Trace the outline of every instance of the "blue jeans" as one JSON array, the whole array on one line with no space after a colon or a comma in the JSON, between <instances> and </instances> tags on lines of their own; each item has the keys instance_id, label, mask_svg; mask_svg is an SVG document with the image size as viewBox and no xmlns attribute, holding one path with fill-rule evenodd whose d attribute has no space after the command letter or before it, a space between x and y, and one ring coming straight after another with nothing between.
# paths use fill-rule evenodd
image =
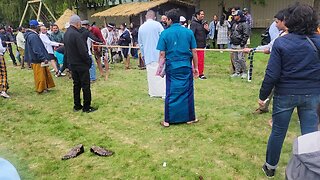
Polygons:
<instances>
[{"instance_id":1,"label":"blue jeans","mask_svg":"<svg viewBox=\"0 0 320 180\"><path fill-rule=\"evenodd\" d=\"M313 132L318 131L318 126L319 118L318 120L317 110L320 100L320 95L275 95L273 99L273 111L272 118L273 122L272 131L270 135L267 147L266 158L266 164L269 169L275 169L279 161L281 151L282 147L288 128L292 113L295 107L297 107L298 114L300 122L301 133L305 134Z\"/></svg>"},{"instance_id":2,"label":"blue jeans","mask_svg":"<svg viewBox=\"0 0 320 180\"><path fill-rule=\"evenodd\" d=\"M90 55L90 58L92 62L92 64L89 70L90 76L90 81L95 81L96 79L96 69L95 64L92 57Z\"/></svg>"}]
</instances>

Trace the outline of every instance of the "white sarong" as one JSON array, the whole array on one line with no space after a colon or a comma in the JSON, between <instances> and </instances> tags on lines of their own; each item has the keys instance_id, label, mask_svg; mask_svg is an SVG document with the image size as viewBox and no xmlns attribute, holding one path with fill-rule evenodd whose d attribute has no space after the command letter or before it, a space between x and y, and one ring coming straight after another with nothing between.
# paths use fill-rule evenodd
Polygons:
<instances>
[{"instance_id":1,"label":"white sarong","mask_svg":"<svg viewBox=\"0 0 320 180\"><path fill-rule=\"evenodd\" d=\"M157 63L159 62L153 62L151 63L146 65L147 72L148 88L148 92L151 98L152 97L160 97L164 98L165 96L165 91L166 87L165 82L165 77L163 78L159 77L161 76L156 76L156 72L159 64Z\"/></svg>"}]
</instances>

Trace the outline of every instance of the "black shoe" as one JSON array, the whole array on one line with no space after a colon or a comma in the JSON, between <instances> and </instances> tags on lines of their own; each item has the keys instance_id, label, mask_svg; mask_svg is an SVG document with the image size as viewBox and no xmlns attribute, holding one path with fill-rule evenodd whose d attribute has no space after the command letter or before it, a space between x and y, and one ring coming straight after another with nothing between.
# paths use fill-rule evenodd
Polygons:
<instances>
[{"instance_id":1,"label":"black shoe","mask_svg":"<svg viewBox=\"0 0 320 180\"><path fill-rule=\"evenodd\" d=\"M83 109L83 107L81 106L78 107L74 106L73 111L75 112L79 111Z\"/></svg>"},{"instance_id":2,"label":"black shoe","mask_svg":"<svg viewBox=\"0 0 320 180\"><path fill-rule=\"evenodd\" d=\"M90 107L89 109L83 109L83 112L89 113L93 112L97 110L97 108Z\"/></svg>"},{"instance_id":3,"label":"black shoe","mask_svg":"<svg viewBox=\"0 0 320 180\"><path fill-rule=\"evenodd\" d=\"M268 178L273 178L275 174L275 169L268 169L268 168L265 163L262 168L263 171Z\"/></svg>"},{"instance_id":4,"label":"black shoe","mask_svg":"<svg viewBox=\"0 0 320 180\"><path fill-rule=\"evenodd\" d=\"M203 80L207 79L204 75L200 75L199 78L199 79Z\"/></svg>"}]
</instances>

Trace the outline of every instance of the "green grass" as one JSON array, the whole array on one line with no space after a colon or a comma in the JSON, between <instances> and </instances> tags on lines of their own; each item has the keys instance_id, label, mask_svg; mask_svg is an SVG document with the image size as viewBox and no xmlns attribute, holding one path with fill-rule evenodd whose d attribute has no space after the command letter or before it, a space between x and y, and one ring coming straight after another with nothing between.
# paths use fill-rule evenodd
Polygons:
<instances>
[{"instance_id":1,"label":"green grass","mask_svg":"<svg viewBox=\"0 0 320 180\"><path fill-rule=\"evenodd\" d=\"M109 80L105 82L102 77L92 85L93 106L98 107L98 111L88 114L80 112L73 113L72 81L67 78L54 78L56 86L49 94L38 95L34 90L33 72L29 70L23 70L12 66L12 62L7 62L11 99L0 99L0 155L13 163L23 179L157 179L197 179L202 176L206 179L265 179L260 167L264 163L267 140L271 129L266 122L271 118L271 113L260 115L250 114L257 106L258 94L268 57L262 54L256 54L253 80L250 84L244 80L229 78L229 53L206 53L205 72L209 80L195 80L195 100L196 114L200 122L193 125L173 125L168 128L162 128L159 124L164 115L164 103L162 99L153 99L148 97L147 92L146 72L135 69L125 71L122 64L111 65L111 74ZM284 179L284 172L291 153L292 140L300 134L296 113L292 120L282 152L276 179ZM85 145L85 153L74 159L64 161L60 158L74 146L81 143ZM88 151L91 145L99 145L115 151L115 155L110 157L98 157ZM134 59L133 68L138 63ZM162 166L164 162L168 163L166 167Z\"/></svg>"}]
</instances>

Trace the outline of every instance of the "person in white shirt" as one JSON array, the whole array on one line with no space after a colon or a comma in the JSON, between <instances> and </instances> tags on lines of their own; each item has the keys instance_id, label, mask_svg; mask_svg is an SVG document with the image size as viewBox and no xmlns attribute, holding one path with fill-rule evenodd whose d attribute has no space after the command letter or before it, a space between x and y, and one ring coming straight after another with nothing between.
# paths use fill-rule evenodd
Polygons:
<instances>
[{"instance_id":1,"label":"person in white shirt","mask_svg":"<svg viewBox=\"0 0 320 180\"><path fill-rule=\"evenodd\" d=\"M40 38L42 41L49 55L52 67L53 67L55 72L55 76L57 77L61 75L61 73L57 67L57 66L54 55L53 46L56 47L63 45L62 43L55 42L50 40L48 35L47 32L47 28L45 26L41 26L40 29Z\"/></svg>"},{"instance_id":2,"label":"person in white shirt","mask_svg":"<svg viewBox=\"0 0 320 180\"><path fill-rule=\"evenodd\" d=\"M25 43L25 39L23 33L25 32L25 28L21 26L21 27L18 28L18 33L16 37L17 47L20 55L21 63L21 69L22 69L26 68L24 66L24 55ZM32 67L31 66L29 62L28 60L28 67Z\"/></svg>"},{"instance_id":3,"label":"person in white shirt","mask_svg":"<svg viewBox=\"0 0 320 180\"><path fill-rule=\"evenodd\" d=\"M11 97L7 94L7 90L9 89L7 78L7 75L6 64L3 56L6 50L2 45L1 38L0 41L0 96L4 98L8 98Z\"/></svg>"},{"instance_id":4,"label":"person in white shirt","mask_svg":"<svg viewBox=\"0 0 320 180\"><path fill-rule=\"evenodd\" d=\"M156 48L159 38L161 33L164 29L162 25L159 22L155 21L155 12L151 10L149 10L146 15L146 22L141 25L139 29L138 36L138 43L140 47L141 52L146 65L147 73L148 86L148 90L150 97L160 97L164 98L165 96L165 91L166 87L165 82L165 78L161 78L160 76L156 76L156 72L159 65L158 61L160 52Z\"/></svg>"}]
</instances>

